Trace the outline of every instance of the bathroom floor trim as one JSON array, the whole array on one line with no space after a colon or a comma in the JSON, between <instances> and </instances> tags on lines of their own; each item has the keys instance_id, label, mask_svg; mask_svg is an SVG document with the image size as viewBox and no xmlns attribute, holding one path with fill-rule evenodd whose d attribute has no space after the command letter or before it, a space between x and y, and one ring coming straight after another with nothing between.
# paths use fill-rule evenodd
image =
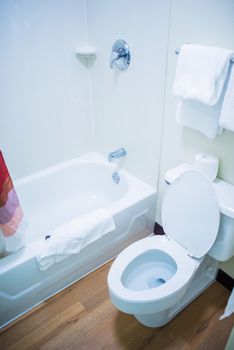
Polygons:
<instances>
[{"instance_id":1,"label":"bathroom floor trim","mask_svg":"<svg viewBox=\"0 0 234 350\"><path fill-rule=\"evenodd\" d=\"M232 290L234 286L234 279L223 271L224 270L219 269L216 279L216 280L230 291L232 291Z\"/></svg>"},{"instance_id":2,"label":"bathroom floor trim","mask_svg":"<svg viewBox=\"0 0 234 350\"><path fill-rule=\"evenodd\" d=\"M219 268L218 273L216 279L217 281L230 291L232 291L232 290L234 286L234 279L222 270L220 269ZM164 235L165 233L162 226L156 222L155 223L154 230L154 234L157 235Z\"/></svg>"},{"instance_id":3,"label":"bathroom floor trim","mask_svg":"<svg viewBox=\"0 0 234 350\"><path fill-rule=\"evenodd\" d=\"M154 230L154 234L157 235L164 235L165 233L162 226L156 222L155 223Z\"/></svg>"}]
</instances>

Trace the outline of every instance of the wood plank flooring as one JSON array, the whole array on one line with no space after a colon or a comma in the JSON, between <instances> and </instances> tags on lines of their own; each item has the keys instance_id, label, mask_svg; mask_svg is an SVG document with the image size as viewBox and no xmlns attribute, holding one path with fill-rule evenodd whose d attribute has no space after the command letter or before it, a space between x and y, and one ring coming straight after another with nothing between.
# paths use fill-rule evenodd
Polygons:
<instances>
[{"instance_id":1,"label":"wood plank flooring","mask_svg":"<svg viewBox=\"0 0 234 350\"><path fill-rule=\"evenodd\" d=\"M114 308L109 300L106 279L111 263L108 263L64 291L48 300L6 329L0 335L0 350L14 349L21 350L31 349L52 350L66 350L70 349L87 350L115 350L119 349L130 350L150 349L169 350L224 350L230 332L234 323L234 317L229 317L219 322L219 318L225 307L229 293L223 286L216 282L194 301L166 326L156 329L148 328L139 324L133 316L121 313Z\"/></svg>"}]
</instances>

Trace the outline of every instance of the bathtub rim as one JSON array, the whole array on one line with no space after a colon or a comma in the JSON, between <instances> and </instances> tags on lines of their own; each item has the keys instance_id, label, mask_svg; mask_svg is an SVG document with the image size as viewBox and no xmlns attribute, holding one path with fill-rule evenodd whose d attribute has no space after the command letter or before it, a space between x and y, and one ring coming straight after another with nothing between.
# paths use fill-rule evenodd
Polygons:
<instances>
[{"instance_id":1,"label":"bathtub rim","mask_svg":"<svg viewBox=\"0 0 234 350\"><path fill-rule=\"evenodd\" d=\"M151 195L157 195L156 189L151 186L135 176L128 171L123 168L118 168L116 164L110 162L103 156L96 152L92 152L87 154L86 154L67 161L61 163L38 172L14 181L14 185L16 189L29 183L31 183L39 179L47 177L49 175L56 173L65 169L71 168L74 166L85 164L93 164L102 165L107 168L114 172L117 168L121 178L123 176L127 183L128 188L125 194L121 197L112 203L107 207L109 212L114 215L135 202L136 199L141 200L146 198ZM122 207L123 204L127 204L127 205Z\"/></svg>"}]
</instances>

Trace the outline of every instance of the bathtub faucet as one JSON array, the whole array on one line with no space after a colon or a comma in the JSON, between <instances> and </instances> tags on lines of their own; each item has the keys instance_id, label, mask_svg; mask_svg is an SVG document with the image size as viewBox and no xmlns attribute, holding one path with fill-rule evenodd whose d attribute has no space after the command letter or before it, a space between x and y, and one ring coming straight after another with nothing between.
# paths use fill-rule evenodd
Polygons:
<instances>
[{"instance_id":1,"label":"bathtub faucet","mask_svg":"<svg viewBox=\"0 0 234 350\"><path fill-rule=\"evenodd\" d=\"M123 148L121 148L116 150L112 152L111 152L108 154L108 158L109 162L113 162L115 160L119 158L125 157L127 154L126 150Z\"/></svg>"}]
</instances>

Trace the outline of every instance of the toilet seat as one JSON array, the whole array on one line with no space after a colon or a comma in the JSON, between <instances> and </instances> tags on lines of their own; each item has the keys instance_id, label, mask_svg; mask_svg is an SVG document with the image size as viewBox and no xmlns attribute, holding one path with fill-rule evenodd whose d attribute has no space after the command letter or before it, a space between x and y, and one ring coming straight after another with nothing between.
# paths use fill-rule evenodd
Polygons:
<instances>
[{"instance_id":1,"label":"toilet seat","mask_svg":"<svg viewBox=\"0 0 234 350\"><path fill-rule=\"evenodd\" d=\"M184 248L180 247L177 243L172 240L168 240L165 236L152 236L140 240L132 244L122 251L120 255L117 257L112 266L108 276L108 285L111 292L123 300L135 303L139 302L144 303L165 298L182 288L192 277L199 263L199 261L193 259L189 256ZM176 273L164 284L157 287L144 290L132 290L125 287L122 282L122 276L129 263L142 254L148 251L152 251L153 250L162 251L170 256L176 262Z\"/></svg>"},{"instance_id":2,"label":"toilet seat","mask_svg":"<svg viewBox=\"0 0 234 350\"><path fill-rule=\"evenodd\" d=\"M220 212L218 202L216 198L215 192L210 180L203 174L198 171L191 170L184 173L176 180L169 187L165 194L162 206L162 222L164 230L167 236L174 240L184 247L192 257L200 258L206 254L214 244L218 233L220 218Z\"/></svg>"}]
</instances>

